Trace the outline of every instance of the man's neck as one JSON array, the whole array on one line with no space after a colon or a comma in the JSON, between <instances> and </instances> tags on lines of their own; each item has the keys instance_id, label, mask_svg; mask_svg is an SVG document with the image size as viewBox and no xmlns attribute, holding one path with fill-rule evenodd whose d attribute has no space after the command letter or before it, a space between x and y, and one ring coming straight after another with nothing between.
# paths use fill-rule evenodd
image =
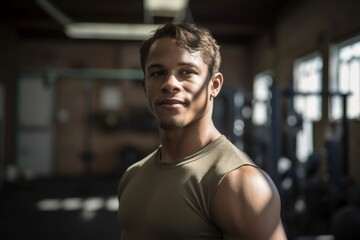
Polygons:
<instances>
[{"instance_id":1,"label":"man's neck","mask_svg":"<svg viewBox=\"0 0 360 240\"><path fill-rule=\"evenodd\" d=\"M181 128L173 130L168 130L160 129L160 134L162 146L162 157L161 162L166 163L173 163L178 161L197 152L218 138L221 134L215 127L212 122L207 127L189 126L185 128Z\"/></svg>"}]
</instances>

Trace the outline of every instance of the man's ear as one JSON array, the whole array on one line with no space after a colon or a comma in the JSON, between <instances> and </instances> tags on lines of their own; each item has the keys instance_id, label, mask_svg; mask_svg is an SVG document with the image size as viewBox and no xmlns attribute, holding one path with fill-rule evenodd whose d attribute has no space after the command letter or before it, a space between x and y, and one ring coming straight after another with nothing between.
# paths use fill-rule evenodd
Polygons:
<instances>
[{"instance_id":1,"label":"man's ear","mask_svg":"<svg viewBox=\"0 0 360 240\"><path fill-rule=\"evenodd\" d=\"M221 89L223 82L223 75L220 73L215 73L212 78L210 85L211 83L210 93L212 97L216 97L219 93Z\"/></svg>"}]
</instances>

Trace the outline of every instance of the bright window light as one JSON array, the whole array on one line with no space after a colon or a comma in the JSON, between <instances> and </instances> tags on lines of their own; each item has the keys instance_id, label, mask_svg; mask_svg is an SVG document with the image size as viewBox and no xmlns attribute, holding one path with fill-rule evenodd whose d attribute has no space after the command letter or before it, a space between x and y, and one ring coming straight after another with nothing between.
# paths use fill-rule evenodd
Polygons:
<instances>
[{"instance_id":1,"label":"bright window light","mask_svg":"<svg viewBox=\"0 0 360 240\"><path fill-rule=\"evenodd\" d=\"M313 123L308 120L304 120L302 128L296 136L296 155L299 161L303 163L305 163L306 162L313 151Z\"/></svg>"},{"instance_id":2,"label":"bright window light","mask_svg":"<svg viewBox=\"0 0 360 240\"><path fill-rule=\"evenodd\" d=\"M294 91L302 93L304 94L295 95L294 100L294 105L295 111L301 114L305 118L313 121L317 121L321 119L322 115L321 101L322 81L322 58L316 54L315 55L311 55L296 61L294 67Z\"/></svg>"},{"instance_id":3,"label":"bright window light","mask_svg":"<svg viewBox=\"0 0 360 240\"><path fill-rule=\"evenodd\" d=\"M255 77L255 78L253 86L253 93L254 97L253 104L253 110L252 121L254 125L264 125L268 123L269 121L268 117L269 117L270 102L271 94L270 88L272 84L272 79L270 75L268 74L260 74L256 76Z\"/></svg>"},{"instance_id":4,"label":"bright window light","mask_svg":"<svg viewBox=\"0 0 360 240\"><path fill-rule=\"evenodd\" d=\"M347 117L350 119L360 119L360 36L354 38L333 46L332 53L333 67L334 69L329 86L329 91L344 94L349 94L347 98ZM343 115L343 98L339 95L332 95L330 101L330 120L339 120Z\"/></svg>"},{"instance_id":5,"label":"bright window light","mask_svg":"<svg viewBox=\"0 0 360 240\"><path fill-rule=\"evenodd\" d=\"M306 162L309 156L313 151L313 121L319 121L322 117L322 93L322 69L323 65L322 58L316 53L315 53L299 59L295 61L294 68L294 83L293 89L295 93L294 98L294 110L303 118L302 127L296 136L296 156L300 162Z\"/></svg>"}]
</instances>

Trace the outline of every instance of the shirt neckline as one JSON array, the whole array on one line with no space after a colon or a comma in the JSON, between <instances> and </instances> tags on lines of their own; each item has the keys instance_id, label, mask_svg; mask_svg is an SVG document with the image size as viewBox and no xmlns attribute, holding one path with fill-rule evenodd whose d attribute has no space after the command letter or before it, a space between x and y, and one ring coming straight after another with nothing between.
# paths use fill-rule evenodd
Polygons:
<instances>
[{"instance_id":1,"label":"shirt neckline","mask_svg":"<svg viewBox=\"0 0 360 240\"><path fill-rule=\"evenodd\" d=\"M197 160L205 156L211 152L213 148L220 144L226 140L226 136L222 135L221 136L201 149L195 153L182 159L180 159L172 163L162 163L161 160L161 152L162 146L160 145L156 153L154 161L157 166L161 168L168 169L169 169L181 166Z\"/></svg>"}]
</instances>

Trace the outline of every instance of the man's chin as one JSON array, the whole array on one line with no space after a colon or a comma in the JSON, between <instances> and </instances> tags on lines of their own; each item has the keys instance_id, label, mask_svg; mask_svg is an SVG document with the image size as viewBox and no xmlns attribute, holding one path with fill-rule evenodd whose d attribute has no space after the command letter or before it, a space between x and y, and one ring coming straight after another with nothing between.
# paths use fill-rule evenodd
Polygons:
<instances>
[{"instance_id":1,"label":"man's chin","mask_svg":"<svg viewBox=\"0 0 360 240\"><path fill-rule=\"evenodd\" d=\"M166 130L168 131L178 129L182 127L183 125L182 123L175 121L162 121L164 122L160 122L160 127L162 130Z\"/></svg>"}]
</instances>

